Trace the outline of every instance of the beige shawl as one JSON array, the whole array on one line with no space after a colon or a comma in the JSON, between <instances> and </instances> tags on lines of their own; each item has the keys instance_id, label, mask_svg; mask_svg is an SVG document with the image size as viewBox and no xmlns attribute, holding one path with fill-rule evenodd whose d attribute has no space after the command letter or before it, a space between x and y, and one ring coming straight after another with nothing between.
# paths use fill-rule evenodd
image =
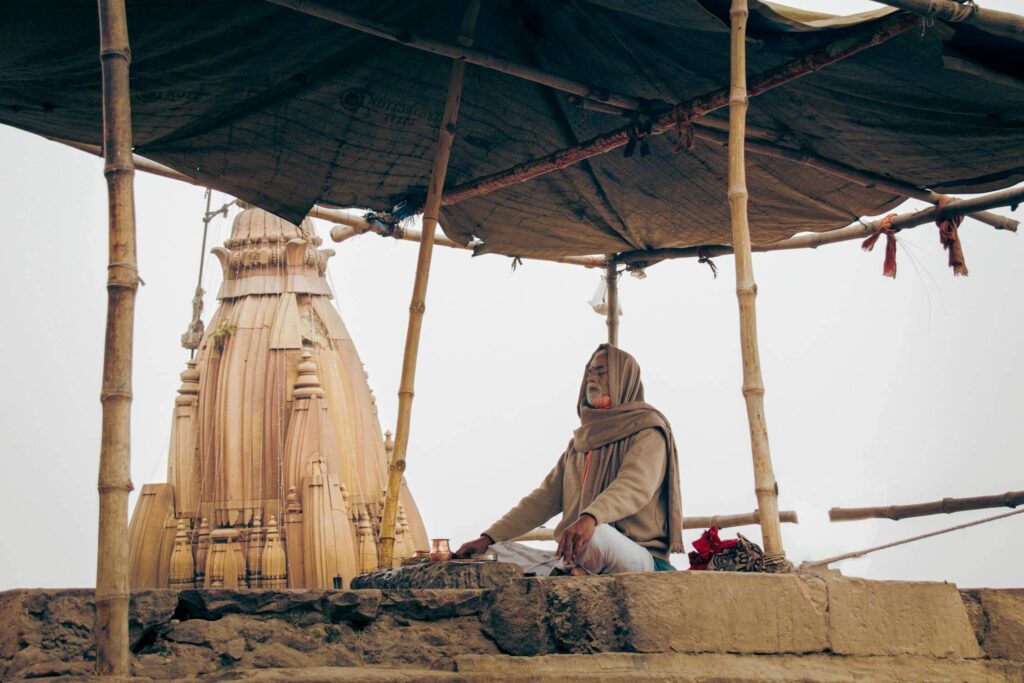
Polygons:
<instances>
[{"instance_id":1,"label":"beige shawl","mask_svg":"<svg viewBox=\"0 0 1024 683\"><path fill-rule=\"evenodd\" d=\"M580 509L583 509L614 481L635 434L645 429L654 428L660 430L666 442L667 458L665 477L662 486L667 488L669 553L684 552L682 537L682 514L677 450L670 425L664 415L644 401L644 391L638 363L632 356L612 344L601 344L590 358L605 352L608 358L608 378L612 405L606 409L596 409L586 406L586 368L579 393L578 410L582 425L574 432L574 448L582 454L592 450L591 474L584 485Z\"/></svg>"}]
</instances>

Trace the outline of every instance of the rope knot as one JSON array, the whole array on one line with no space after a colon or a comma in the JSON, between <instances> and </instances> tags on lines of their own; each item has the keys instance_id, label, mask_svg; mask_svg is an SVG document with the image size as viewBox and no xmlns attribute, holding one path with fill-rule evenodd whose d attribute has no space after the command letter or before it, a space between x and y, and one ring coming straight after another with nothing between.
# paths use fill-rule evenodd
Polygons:
<instances>
[{"instance_id":1,"label":"rope knot","mask_svg":"<svg viewBox=\"0 0 1024 683\"><path fill-rule=\"evenodd\" d=\"M628 137L628 141L624 148L623 157L628 158L632 156L638 141L640 144L640 156L642 157L650 155L650 149L646 138L651 135L653 120L646 112L637 112L634 116L627 132Z\"/></svg>"},{"instance_id":2,"label":"rope knot","mask_svg":"<svg viewBox=\"0 0 1024 683\"><path fill-rule=\"evenodd\" d=\"M955 276L969 276L958 234L958 229L963 220L963 215L947 218L941 218L942 210L951 199L947 196L942 194L936 206L936 224L939 229L940 241L948 254L948 264L953 270Z\"/></svg>"},{"instance_id":3,"label":"rope knot","mask_svg":"<svg viewBox=\"0 0 1024 683\"><path fill-rule=\"evenodd\" d=\"M684 145L688 151L693 151L696 145L695 140L695 134L693 121L690 117L680 112L677 112L674 119L677 138L676 144L673 150L676 153L680 152Z\"/></svg>"},{"instance_id":4,"label":"rope knot","mask_svg":"<svg viewBox=\"0 0 1024 683\"><path fill-rule=\"evenodd\" d=\"M861 246L864 251L868 252L872 251L879 238L884 234L886 237L886 242L885 257L883 265L883 277L890 277L895 279L896 275L896 240L895 233L898 231L892 227L892 223L897 214L893 213L885 216L878 223L875 232L864 241Z\"/></svg>"}]
</instances>

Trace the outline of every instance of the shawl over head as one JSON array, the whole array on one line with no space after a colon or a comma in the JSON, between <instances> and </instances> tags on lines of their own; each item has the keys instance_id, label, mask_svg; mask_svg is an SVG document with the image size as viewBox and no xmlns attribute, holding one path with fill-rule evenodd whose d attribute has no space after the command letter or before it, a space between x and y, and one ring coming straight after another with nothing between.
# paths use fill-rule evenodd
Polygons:
<instances>
[{"instance_id":1,"label":"shawl over head","mask_svg":"<svg viewBox=\"0 0 1024 683\"><path fill-rule=\"evenodd\" d=\"M574 449L581 453L595 451L592 467L595 473L593 486L587 486L583 496L592 500L614 481L635 434L645 429L654 428L660 430L666 442L666 469L663 487L667 488L669 553L684 552L682 537L682 515L677 450L670 425L662 413L644 401L644 391L638 363L631 355L610 344L601 344L588 361L580 388L578 406L581 425L574 433ZM602 353L607 354L609 391L611 399L611 407L604 409L591 408L586 403L587 370L594 357ZM581 508L590 502L586 500Z\"/></svg>"}]
</instances>

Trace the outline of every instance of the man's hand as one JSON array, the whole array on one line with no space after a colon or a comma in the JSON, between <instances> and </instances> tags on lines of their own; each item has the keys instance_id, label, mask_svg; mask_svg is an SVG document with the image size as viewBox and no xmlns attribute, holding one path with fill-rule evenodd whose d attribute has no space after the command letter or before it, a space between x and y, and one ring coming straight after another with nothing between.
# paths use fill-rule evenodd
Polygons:
<instances>
[{"instance_id":1,"label":"man's hand","mask_svg":"<svg viewBox=\"0 0 1024 683\"><path fill-rule=\"evenodd\" d=\"M556 556L562 558L567 565L575 565L592 537L597 523L595 518L589 514L585 513L563 531L556 552Z\"/></svg>"},{"instance_id":2,"label":"man's hand","mask_svg":"<svg viewBox=\"0 0 1024 683\"><path fill-rule=\"evenodd\" d=\"M491 538L485 534L481 534L479 538L465 543L454 553L454 557L461 558L469 557L473 555L484 553L493 542Z\"/></svg>"}]
</instances>

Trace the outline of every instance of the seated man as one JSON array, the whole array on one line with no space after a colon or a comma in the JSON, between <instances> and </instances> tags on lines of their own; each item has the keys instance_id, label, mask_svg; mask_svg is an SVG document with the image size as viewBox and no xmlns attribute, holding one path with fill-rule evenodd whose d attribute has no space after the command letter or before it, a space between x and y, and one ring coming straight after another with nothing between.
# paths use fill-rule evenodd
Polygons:
<instances>
[{"instance_id":1,"label":"seated man","mask_svg":"<svg viewBox=\"0 0 1024 683\"><path fill-rule=\"evenodd\" d=\"M669 552L683 552L681 530L682 522L676 447L668 421L660 412L645 402L639 367L634 358L611 344L601 344L590 359L581 387L578 408L581 424L555 466L537 488L476 539L462 545L455 554L462 557L482 553L492 546L500 561L511 561L540 576L570 570L572 574L670 570ZM527 533L560 512L564 515L554 531L559 546L554 554L505 541Z\"/></svg>"}]
</instances>

